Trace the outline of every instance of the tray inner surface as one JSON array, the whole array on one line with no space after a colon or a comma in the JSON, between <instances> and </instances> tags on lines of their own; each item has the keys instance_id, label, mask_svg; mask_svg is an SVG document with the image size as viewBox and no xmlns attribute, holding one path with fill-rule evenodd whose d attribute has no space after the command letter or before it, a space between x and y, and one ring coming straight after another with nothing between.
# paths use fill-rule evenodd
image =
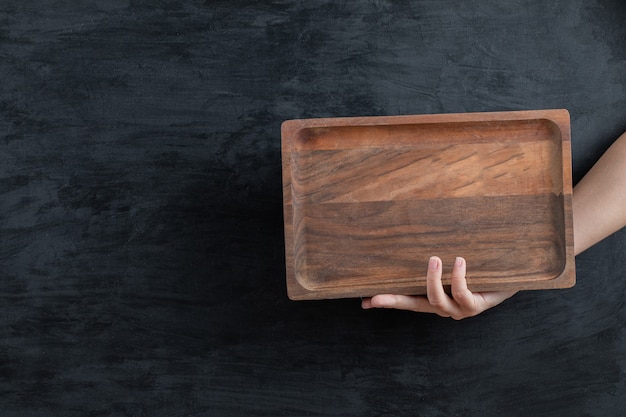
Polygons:
<instances>
[{"instance_id":1,"label":"tray inner surface","mask_svg":"<svg viewBox=\"0 0 626 417\"><path fill-rule=\"evenodd\" d=\"M295 271L296 278L301 285L310 290L344 287L363 287L414 282L416 277L425 276L424 269L429 257L436 254L444 260L444 271L449 270L455 256L464 256L468 264L468 282L475 283L491 280L547 280L558 276L564 268L565 258L561 140L560 130L553 122L543 119L505 121L303 128L291 144L291 154Z\"/></svg>"}]
</instances>

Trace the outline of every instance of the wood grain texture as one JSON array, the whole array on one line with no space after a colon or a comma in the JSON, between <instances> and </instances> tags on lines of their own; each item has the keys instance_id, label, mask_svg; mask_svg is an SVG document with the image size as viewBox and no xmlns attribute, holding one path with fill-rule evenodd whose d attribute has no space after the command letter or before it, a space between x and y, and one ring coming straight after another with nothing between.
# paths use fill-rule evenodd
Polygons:
<instances>
[{"instance_id":1,"label":"wood grain texture","mask_svg":"<svg viewBox=\"0 0 626 417\"><path fill-rule=\"evenodd\" d=\"M283 149L288 288L291 298L331 298L392 293L415 294L425 293L425 274L420 269L431 255L438 254L448 266L457 255L465 256L472 272L467 282L472 290L533 289L573 286L574 282L570 210L571 188L571 164L569 154L569 117L566 110L458 115L429 115L388 118L329 119L288 122L283 127Z\"/></svg>"}]
</instances>

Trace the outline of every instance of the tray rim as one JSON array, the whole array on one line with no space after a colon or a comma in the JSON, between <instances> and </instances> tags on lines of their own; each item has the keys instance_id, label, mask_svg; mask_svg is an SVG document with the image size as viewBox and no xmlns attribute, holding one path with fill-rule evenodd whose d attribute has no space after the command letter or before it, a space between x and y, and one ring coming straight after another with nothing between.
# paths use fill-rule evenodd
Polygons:
<instances>
[{"instance_id":1,"label":"tray rim","mask_svg":"<svg viewBox=\"0 0 626 417\"><path fill-rule=\"evenodd\" d=\"M411 124L428 124L476 122L499 122L548 119L557 126L561 135L562 168L563 188L561 195L563 199L564 223L565 260L562 272L551 280L510 282L499 284L470 284L471 291L530 290L569 288L576 284L573 233L572 203L571 137L570 122L570 113L565 109L534 110L406 115L294 119L284 121L281 126L281 147L284 229L287 295L291 300L301 300L347 298L370 296L381 293L407 294L411 293L420 294L425 293L425 286L413 284L409 287L401 285L396 286L375 284L310 290L303 286L296 277L294 248L295 242L293 219L294 212L292 199L291 178L291 152L292 142L302 129L350 126L377 126ZM379 291L384 287L392 291Z\"/></svg>"}]
</instances>

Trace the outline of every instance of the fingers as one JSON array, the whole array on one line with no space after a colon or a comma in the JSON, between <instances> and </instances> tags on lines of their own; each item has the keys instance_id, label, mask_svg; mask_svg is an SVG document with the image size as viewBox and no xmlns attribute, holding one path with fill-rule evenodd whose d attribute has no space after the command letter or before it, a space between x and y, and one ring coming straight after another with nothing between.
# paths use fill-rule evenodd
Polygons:
<instances>
[{"instance_id":1,"label":"fingers","mask_svg":"<svg viewBox=\"0 0 626 417\"><path fill-rule=\"evenodd\" d=\"M446 293L445 293L442 282L442 262L440 258L433 255L429 260L427 274L427 297L430 304L434 309L444 313L441 315L450 316L455 309L454 303Z\"/></svg>"},{"instance_id":2,"label":"fingers","mask_svg":"<svg viewBox=\"0 0 626 417\"><path fill-rule=\"evenodd\" d=\"M417 312L434 313L444 317L451 317L457 320L474 316L486 310L499 304L514 295L517 291L473 293L468 289L466 278L466 260L460 257L456 258L451 275L452 298L445 292L442 281L442 260L434 255L429 260L426 279L427 283L427 296L412 296L384 294L362 300L362 309L379 308L385 308L409 310Z\"/></svg>"},{"instance_id":3,"label":"fingers","mask_svg":"<svg viewBox=\"0 0 626 417\"><path fill-rule=\"evenodd\" d=\"M364 299L362 302L362 309L379 308L385 308L405 310L420 312L434 313L434 310L426 297L420 296L392 295L393 294L380 294L382 295L377 295L371 298Z\"/></svg>"},{"instance_id":4,"label":"fingers","mask_svg":"<svg viewBox=\"0 0 626 417\"><path fill-rule=\"evenodd\" d=\"M458 308L455 302L445 293L442 282L442 262L440 258L434 256L429 259L427 274L427 296L412 296L385 294L377 295L371 298L367 298L362 301L362 309L381 308L386 308L406 310L428 313L434 313L444 317L454 316L458 314ZM463 262L462 268L455 268L454 274L464 280L465 270L465 263Z\"/></svg>"},{"instance_id":5,"label":"fingers","mask_svg":"<svg viewBox=\"0 0 626 417\"><path fill-rule=\"evenodd\" d=\"M477 301L473 293L467 288L466 273L466 263L465 259L461 257L457 257L454 264L451 276L452 295L453 299L457 302L461 310L472 311L477 309Z\"/></svg>"},{"instance_id":6,"label":"fingers","mask_svg":"<svg viewBox=\"0 0 626 417\"><path fill-rule=\"evenodd\" d=\"M373 307L371 303L371 298L363 298L361 301L361 305L362 309L369 309L373 308Z\"/></svg>"}]
</instances>

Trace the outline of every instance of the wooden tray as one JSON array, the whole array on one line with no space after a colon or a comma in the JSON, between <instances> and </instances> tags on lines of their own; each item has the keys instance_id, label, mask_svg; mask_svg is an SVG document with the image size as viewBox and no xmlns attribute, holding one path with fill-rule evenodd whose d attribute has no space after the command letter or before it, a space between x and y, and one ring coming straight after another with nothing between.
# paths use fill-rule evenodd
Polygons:
<instances>
[{"instance_id":1,"label":"wooden tray","mask_svg":"<svg viewBox=\"0 0 626 417\"><path fill-rule=\"evenodd\" d=\"M565 110L290 120L282 124L282 159L287 282L288 295L293 300L369 296L382 293L405 294L424 294L427 260L433 254L443 259L445 284L456 256L466 257L468 286L472 291L543 289L572 287L575 282L571 198L571 159L569 113Z\"/></svg>"}]
</instances>

